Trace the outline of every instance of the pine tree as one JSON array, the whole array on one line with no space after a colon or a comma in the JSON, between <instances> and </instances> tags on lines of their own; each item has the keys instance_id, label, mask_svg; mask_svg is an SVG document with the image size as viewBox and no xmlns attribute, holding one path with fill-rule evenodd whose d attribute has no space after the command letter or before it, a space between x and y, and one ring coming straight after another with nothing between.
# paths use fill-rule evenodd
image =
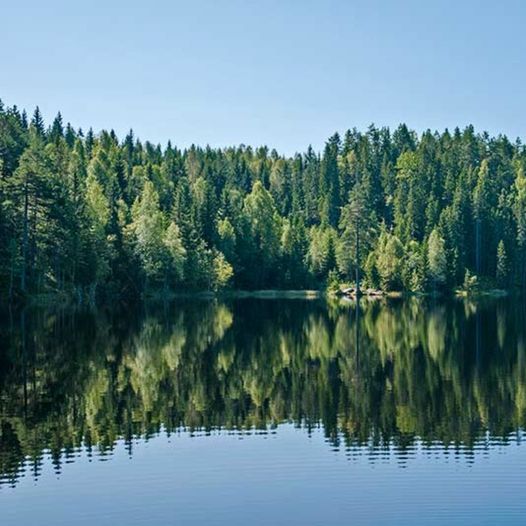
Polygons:
<instances>
[{"instance_id":1,"label":"pine tree","mask_svg":"<svg viewBox=\"0 0 526 526\"><path fill-rule=\"evenodd\" d=\"M403 124L393 132L371 126L367 131L347 130L342 143L337 133L328 139L321 156L311 148L290 158L266 147L241 146L222 149L193 146L183 151L168 143L167 148L137 139L131 130L121 143L113 130L84 134L67 124L65 130L60 112L47 132L39 107L28 125L26 113L0 103L0 292L14 299L18 292L74 292L81 298L86 287L120 294L154 292L182 287L193 289L233 286L243 288L324 286L329 282L360 280L364 272L369 284L406 290L449 289L463 285L466 268L476 270L481 285L496 279L500 286L526 285L526 178L523 171L524 147L503 137L491 138L486 134L476 134L473 128L440 133L424 132L420 138Z\"/></svg>"},{"instance_id":2,"label":"pine tree","mask_svg":"<svg viewBox=\"0 0 526 526\"><path fill-rule=\"evenodd\" d=\"M38 105L35 109L31 122L31 126L32 126L36 133L40 138L44 138L45 134L45 126L43 118L40 111Z\"/></svg>"},{"instance_id":3,"label":"pine tree","mask_svg":"<svg viewBox=\"0 0 526 526\"><path fill-rule=\"evenodd\" d=\"M52 125L51 129L49 133L49 140L54 143L57 143L60 139L64 137L64 133L63 122L62 117L60 111L55 118Z\"/></svg>"},{"instance_id":4,"label":"pine tree","mask_svg":"<svg viewBox=\"0 0 526 526\"><path fill-rule=\"evenodd\" d=\"M335 240L336 234L334 230L329 227L320 225L311 228L309 234L309 242L307 258L309 269L313 276L317 286L320 286L331 271L335 270Z\"/></svg>"},{"instance_id":5,"label":"pine tree","mask_svg":"<svg viewBox=\"0 0 526 526\"><path fill-rule=\"evenodd\" d=\"M53 208L56 204L55 193L56 188L52 176L49 160L45 155L42 140L34 127L30 135L29 145L20 158L18 167L13 177L6 181L4 188L4 208L7 201L13 208L13 220L15 224L15 234L19 251L16 257L20 262L17 272L19 276L20 289L23 294L34 291L44 285L44 281L49 263L49 259L54 253L53 249L60 240L54 238L55 230L55 219L52 213ZM11 264L16 265L14 258Z\"/></svg>"},{"instance_id":6,"label":"pine tree","mask_svg":"<svg viewBox=\"0 0 526 526\"><path fill-rule=\"evenodd\" d=\"M492 207L491 197L493 193L489 168L489 163L487 159L483 159L478 174L477 182L473 194L473 207L475 223L475 267L478 274L480 274L487 269L487 263L483 257L483 246L488 249L491 242L490 231L491 211Z\"/></svg>"},{"instance_id":7,"label":"pine tree","mask_svg":"<svg viewBox=\"0 0 526 526\"><path fill-rule=\"evenodd\" d=\"M340 197L338 159L340 144L340 139L338 134L334 134L326 144L322 160L320 178L320 188L322 195L320 203L320 216L327 221L330 226L334 227L338 224L340 209Z\"/></svg>"},{"instance_id":8,"label":"pine tree","mask_svg":"<svg viewBox=\"0 0 526 526\"><path fill-rule=\"evenodd\" d=\"M519 166L515 183L515 193L514 212L517 228L516 238L517 242L517 272L520 284L523 290L526 289L526 178L523 167Z\"/></svg>"},{"instance_id":9,"label":"pine tree","mask_svg":"<svg viewBox=\"0 0 526 526\"><path fill-rule=\"evenodd\" d=\"M341 273L349 278L354 278L357 289L359 289L360 283L360 277L369 251L372 245L374 233L373 227L374 223L374 213L371 209L362 192L360 183L357 183L352 191L349 203L343 208L340 220L339 227L342 232L337 253L338 266Z\"/></svg>"}]
</instances>

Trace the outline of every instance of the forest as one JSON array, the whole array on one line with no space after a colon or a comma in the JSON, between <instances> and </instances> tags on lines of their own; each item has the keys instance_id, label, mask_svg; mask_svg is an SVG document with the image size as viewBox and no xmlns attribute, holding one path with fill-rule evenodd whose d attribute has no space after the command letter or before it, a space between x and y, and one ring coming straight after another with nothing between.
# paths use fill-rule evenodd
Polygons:
<instances>
[{"instance_id":1,"label":"forest","mask_svg":"<svg viewBox=\"0 0 526 526\"><path fill-rule=\"evenodd\" d=\"M483 288L520 289L526 287L526 150L520 141L476 132L473 127L418 134L402 124L393 131L371 125L365 132L354 129L329 137L321 153L308 146L305 152L288 157L268 148L244 146L217 148L193 146L181 149L169 142L164 147L137 139L131 130L122 140L112 131L77 130L59 115L47 126L38 107L32 114L0 103L0 292L2 301L17 301L41 294L59 294L80 300L172 294L179 292L232 289L321 289L355 281L357 274L365 286L397 291L417 292Z\"/></svg>"}]
</instances>

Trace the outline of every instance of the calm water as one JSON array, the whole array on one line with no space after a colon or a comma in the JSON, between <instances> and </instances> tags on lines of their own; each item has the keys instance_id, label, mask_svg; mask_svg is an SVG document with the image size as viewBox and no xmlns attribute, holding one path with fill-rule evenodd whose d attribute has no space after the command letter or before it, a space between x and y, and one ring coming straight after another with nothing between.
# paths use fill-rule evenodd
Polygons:
<instances>
[{"instance_id":1,"label":"calm water","mask_svg":"<svg viewBox=\"0 0 526 526\"><path fill-rule=\"evenodd\" d=\"M526 444L522 445L526 416L526 309L523 302L508 301L438 303L418 300L355 304L330 304L316 300L243 300L225 302L193 301L133 313L27 312L6 315L0 328L0 525L264 524L525 524Z\"/></svg>"}]
</instances>

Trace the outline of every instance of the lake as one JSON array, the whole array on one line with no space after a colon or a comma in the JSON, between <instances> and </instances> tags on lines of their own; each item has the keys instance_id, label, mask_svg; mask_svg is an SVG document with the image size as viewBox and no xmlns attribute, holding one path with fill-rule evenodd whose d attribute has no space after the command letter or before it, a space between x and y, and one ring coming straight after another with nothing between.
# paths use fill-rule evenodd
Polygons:
<instances>
[{"instance_id":1,"label":"lake","mask_svg":"<svg viewBox=\"0 0 526 526\"><path fill-rule=\"evenodd\" d=\"M0 525L181 525L472 524L523 524L525 519L526 445L522 445L526 418L526 303L510 299L443 302L427 299L338 302L321 300L235 299L222 301L187 300L164 306L92 311L34 310L5 313L0 328Z\"/></svg>"}]
</instances>

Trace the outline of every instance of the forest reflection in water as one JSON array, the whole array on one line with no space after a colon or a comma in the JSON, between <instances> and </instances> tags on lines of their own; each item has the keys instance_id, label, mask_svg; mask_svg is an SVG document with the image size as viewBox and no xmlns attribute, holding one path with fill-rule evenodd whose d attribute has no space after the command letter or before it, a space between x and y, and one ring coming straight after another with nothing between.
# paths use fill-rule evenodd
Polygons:
<instances>
[{"instance_id":1,"label":"forest reflection in water","mask_svg":"<svg viewBox=\"0 0 526 526\"><path fill-rule=\"evenodd\" d=\"M447 303L418 299L354 303L328 303L324 301L242 299L225 301L184 301L160 308L144 308L131 312L24 311L4 316L0 337L0 483L14 485L25 472L38 479L44 457L50 457L57 473L78 454L110 456L117 443L122 441L132 456L134 441L161 433L186 432L195 434L269 431L286 422L308 432L321 427L329 447L343 449L350 455L394 455L403 460L415 449L455 453L469 460L477 448L487 449L521 439L526 415L526 310L523 302L503 300L476 303L463 300Z\"/></svg>"}]
</instances>

